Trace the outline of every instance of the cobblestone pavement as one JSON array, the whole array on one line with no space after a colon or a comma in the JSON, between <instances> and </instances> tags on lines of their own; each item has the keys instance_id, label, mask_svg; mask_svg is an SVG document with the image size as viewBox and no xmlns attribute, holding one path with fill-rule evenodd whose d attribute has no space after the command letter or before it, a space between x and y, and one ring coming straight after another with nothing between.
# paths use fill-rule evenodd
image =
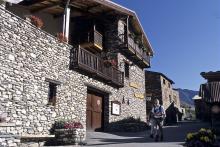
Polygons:
<instances>
[{"instance_id":1,"label":"cobblestone pavement","mask_svg":"<svg viewBox=\"0 0 220 147\"><path fill-rule=\"evenodd\" d=\"M154 140L149 138L149 131L145 132L133 133L112 133L92 132L88 132L87 135L87 146L104 147L104 146L113 147L164 147L182 147L185 137L188 132L194 132L198 130L203 127L207 129L208 125L209 124L197 122L182 122L177 125L169 126L165 126L164 129L164 141L162 142L154 142Z\"/></svg>"}]
</instances>

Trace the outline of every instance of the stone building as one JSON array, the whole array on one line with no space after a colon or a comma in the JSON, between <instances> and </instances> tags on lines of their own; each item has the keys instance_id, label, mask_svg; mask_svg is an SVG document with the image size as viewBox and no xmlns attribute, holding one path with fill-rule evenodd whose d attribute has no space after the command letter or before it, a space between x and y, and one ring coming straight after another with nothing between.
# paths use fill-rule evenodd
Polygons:
<instances>
[{"instance_id":1,"label":"stone building","mask_svg":"<svg viewBox=\"0 0 220 147\"><path fill-rule=\"evenodd\" d=\"M61 119L69 119L81 122L85 130L105 130L111 122L115 122L128 117L140 118L142 121L146 121L146 104L144 99L145 87L145 74L143 68L150 68L150 58L153 54L152 48L137 17L135 12L121 6L113 2L109 1L87 0L89 1L71 1L67 4L60 0L52 1L29 1L25 0L18 4L2 4L0 8L0 107L0 114L7 114L6 123L14 124L7 129L0 127L1 131L18 135L24 135L29 134L33 135L44 134L48 134L54 122ZM44 26L40 29L33 25L30 19L30 14L42 18ZM54 37L61 31L61 38ZM68 43L64 43L67 38Z\"/></svg>"},{"instance_id":2,"label":"stone building","mask_svg":"<svg viewBox=\"0 0 220 147\"><path fill-rule=\"evenodd\" d=\"M179 92L173 88L172 84L174 84L174 82L165 75L162 73L150 71L145 71L145 81L146 93L146 97L151 97L151 99L147 99L146 103L147 107L147 114L149 114L153 106L153 103L154 99L159 99L161 105L162 104L164 106L166 113L166 123L170 123L177 122L178 120L178 114L182 114L180 112L180 103Z\"/></svg>"}]
</instances>

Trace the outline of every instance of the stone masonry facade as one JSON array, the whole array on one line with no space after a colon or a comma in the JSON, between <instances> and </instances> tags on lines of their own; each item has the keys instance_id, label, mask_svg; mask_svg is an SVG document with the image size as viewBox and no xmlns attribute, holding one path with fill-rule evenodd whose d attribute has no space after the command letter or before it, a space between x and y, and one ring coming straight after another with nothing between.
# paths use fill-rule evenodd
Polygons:
<instances>
[{"instance_id":1,"label":"stone masonry facade","mask_svg":"<svg viewBox=\"0 0 220 147\"><path fill-rule=\"evenodd\" d=\"M147 107L148 111L150 111L152 107L153 101L155 98L159 99L161 104L164 106L165 110L169 108L174 101L175 108L176 106L180 111L180 102L179 95L178 91L174 90L172 86L173 82L173 81L169 79L164 75L162 73L147 71L145 72L145 76L146 84L145 82L146 88L146 93L147 95L151 95L151 101L146 103L148 104Z\"/></svg>"},{"instance_id":2,"label":"stone masonry facade","mask_svg":"<svg viewBox=\"0 0 220 147\"><path fill-rule=\"evenodd\" d=\"M115 88L107 84L89 77L73 70L69 70L70 58L70 50L72 46L67 44L61 43L53 36L37 28L28 22L5 10L3 6L0 7L0 92L0 113L7 113L6 122L15 123L16 126L6 131L17 135L26 134L48 134L51 127L55 120L64 119L72 119L81 122L86 129L86 108L87 86L88 84L108 92L110 93L108 98L109 105L105 113L108 113L108 119L110 123L130 116L137 118L141 118L142 121L146 121L146 105L145 100L134 96L135 93L144 93L145 89L144 74L144 70L135 65L130 67L130 78L125 80L125 86L122 88ZM57 98L55 106L48 105L48 93L49 83L46 79L50 79L62 83L57 86ZM118 100L116 101L122 102L123 97L127 101L129 98L130 103L121 104L121 115L117 116L111 114L111 101ZM119 69L124 70L123 61L128 59L123 55L118 52L118 62L122 63ZM130 82L139 82L139 88L134 88L129 86Z\"/></svg>"}]
</instances>

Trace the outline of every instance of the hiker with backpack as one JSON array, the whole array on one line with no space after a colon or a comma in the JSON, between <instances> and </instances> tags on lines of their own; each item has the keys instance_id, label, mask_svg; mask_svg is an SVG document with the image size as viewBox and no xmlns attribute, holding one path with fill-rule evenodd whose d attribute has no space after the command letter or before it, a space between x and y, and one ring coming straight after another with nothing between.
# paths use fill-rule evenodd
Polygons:
<instances>
[{"instance_id":1,"label":"hiker with backpack","mask_svg":"<svg viewBox=\"0 0 220 147\"><path fill-rule=\"evenodd\" d=\"M163 106L161 105L160 104L158 99L155 99L154 101L154 105L151 112L152 114L152 119L151 117L152 121L151 132L152 134L149 136L153 138L154 137L155 137L155 141L158 141L159 139L159 135L160 137L161 142L163 139L163 122L166 116L165 111ZM154 128L156 128L154 132L153 131ZM153 133L155 133L155 136L153 136Z\"/></svg>"}]
</instances>

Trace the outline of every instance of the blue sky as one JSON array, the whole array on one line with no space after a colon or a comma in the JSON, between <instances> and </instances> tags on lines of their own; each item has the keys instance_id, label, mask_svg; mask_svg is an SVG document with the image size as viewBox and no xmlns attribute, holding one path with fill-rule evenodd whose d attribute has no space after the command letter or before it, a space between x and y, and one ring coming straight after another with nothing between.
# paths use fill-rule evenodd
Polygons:
<instances>
[{"instance_id":1,"label":"blue sky","mask_svg":"<svg viewBox=\"0 0 220 147\"><path fill-rule=\"evenodd\" d=\"M173 86L176 88L183 88L195 90L198 90L200 84L206 81L200 76L200 72L205 71L215 71L220 70L220 0L112 0L118 3L135 11L136 11L154 50L155 54L152 60L152 66L149 70L158 71L163 73L177 83Z\"/></svg>"}]
</instances>

